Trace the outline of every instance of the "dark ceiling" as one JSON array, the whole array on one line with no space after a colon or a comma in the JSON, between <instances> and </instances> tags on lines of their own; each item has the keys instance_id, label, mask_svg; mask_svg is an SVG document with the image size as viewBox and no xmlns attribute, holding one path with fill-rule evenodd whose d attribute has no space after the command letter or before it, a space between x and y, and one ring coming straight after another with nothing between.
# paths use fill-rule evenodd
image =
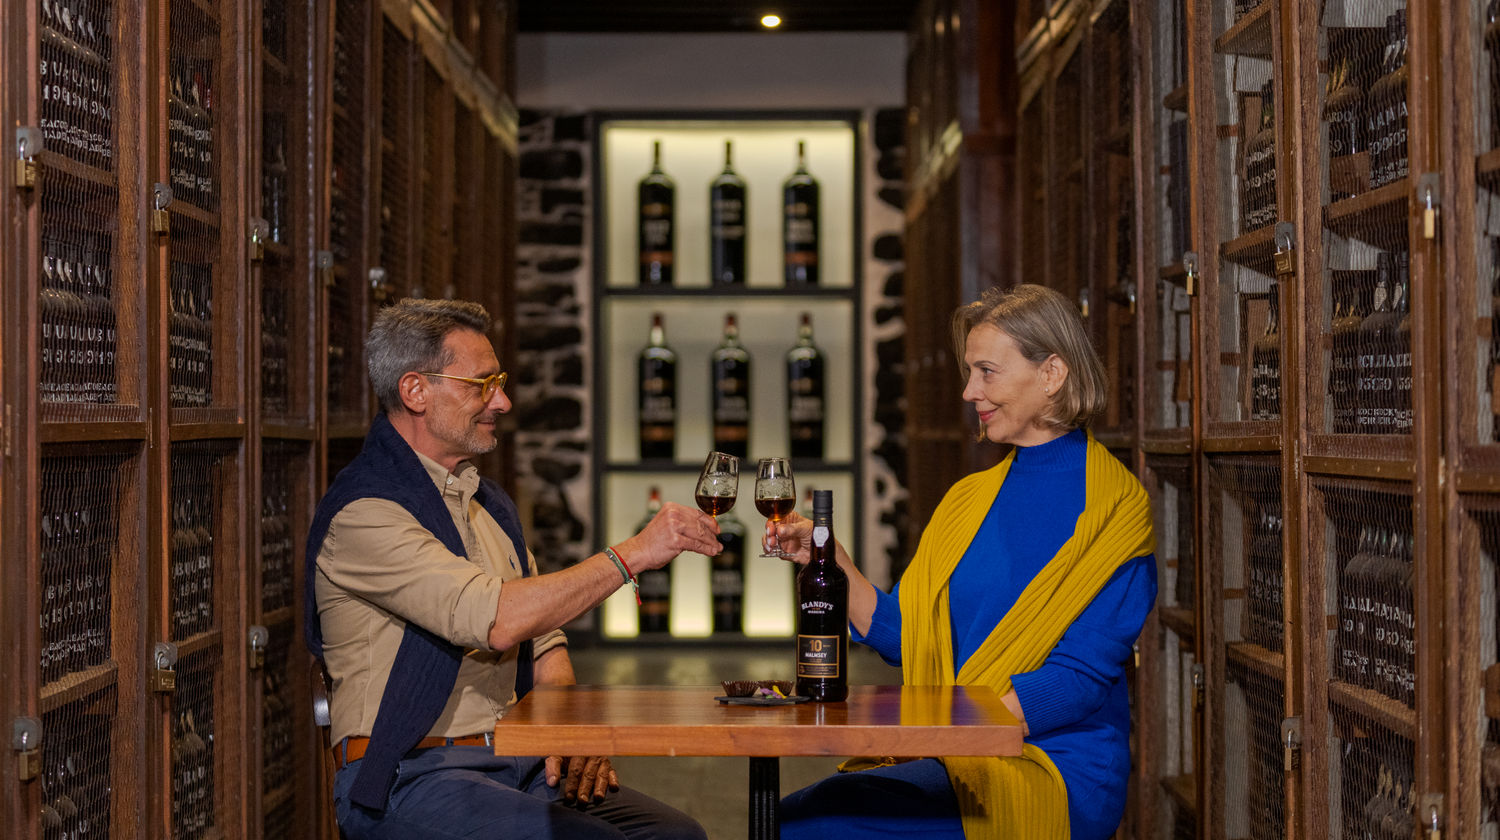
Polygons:
<instances>
[{"instance_id":1,"label":"dark ceiling","mask_svg":"<svg viewBox=\"0 0 1500 840\"><path fill-rule=\"evenodd\" d=\"M762 15L772 11L784 19L777 31L906 31L916 0L519 0L518 26L521 32L766 32L759 22Z\"/></svg>"}]
</instances>

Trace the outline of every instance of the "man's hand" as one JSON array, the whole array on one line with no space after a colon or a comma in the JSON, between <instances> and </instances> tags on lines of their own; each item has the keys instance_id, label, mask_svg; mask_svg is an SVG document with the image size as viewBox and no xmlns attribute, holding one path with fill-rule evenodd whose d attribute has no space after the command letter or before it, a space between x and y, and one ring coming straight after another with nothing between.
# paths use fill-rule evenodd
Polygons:
<instances>
[{"instance_id":1,"label":"man's hand","mask_svg":"<svg viewBox=\"0 0 1500 840\"><path fill-rule=\"evenodd\" d=\"M710 556L718 554L723 548L718 540L719 528L715 519L702 512L674 502L667 502L640 533L622 542L618 547L623 559L633 573L645 569L660 569L686 550Z\"/></svg>"},{"instance_id":2,"label":"man's hand","mask_svg":"<svg viewBox=\"0 0 1500 840\"><path fill-rule=\"evenodd\" d=\"M564 802L570 804L577 802L588 804L602 800L607 793L619 790L618 777L607 757L568 757L550 756L545 759L546 781L549 786L557 787L560 781L564 784L561 793Z\"/></svg>"}]
</instances>

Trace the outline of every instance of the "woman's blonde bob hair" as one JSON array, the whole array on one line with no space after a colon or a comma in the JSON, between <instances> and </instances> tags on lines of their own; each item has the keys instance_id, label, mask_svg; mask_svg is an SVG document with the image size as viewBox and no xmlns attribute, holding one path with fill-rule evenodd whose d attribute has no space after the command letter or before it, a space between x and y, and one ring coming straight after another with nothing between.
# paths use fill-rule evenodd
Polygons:
<instances>
[{"instance_id":1,"label":"woman's blonde bob hair","mask_svg":"<svg viewBox=\"0 0 1500 840\"><path fill-rule=\"evenodd\" d=\"M1007 290L987 288L978 300L959 307L951 318L954 349L962 374L968 377L964 359L968 335L977 326L988 323L1013 339L1024 357L1034 364L1040 364L1055 354L1066 364L1069 372L1062 386L1052 398L1043 421L1054 428L1067 431L1088 425L1091 419L1106 410L1108 389L1102 364L1086 332L1077 307L1060 293L1040 285L1022 284Z\"/></svg>"}]
</instances>

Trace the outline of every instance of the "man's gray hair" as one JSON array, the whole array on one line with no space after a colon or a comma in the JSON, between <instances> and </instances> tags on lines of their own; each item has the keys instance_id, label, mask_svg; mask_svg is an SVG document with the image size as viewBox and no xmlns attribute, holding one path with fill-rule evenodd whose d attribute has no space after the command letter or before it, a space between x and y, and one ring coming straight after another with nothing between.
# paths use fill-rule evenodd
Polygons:
<instances>
[{"instance_id":1,"label":"man's gray hair","mask_svg":"<svg viewBox=\"0 0 1500 840\"><path fill-rule=\"evenodd\" d=\"M399 380L408 372L439 372L454 360L444 346L445 338L456 330L469 329L485 334L490 325L490 318L484 307L477 303L457 300L407 298L377 311L365 344L368 374L381 409L387 412L405 412L399 396Z\"/></svg>"}]
</instances>

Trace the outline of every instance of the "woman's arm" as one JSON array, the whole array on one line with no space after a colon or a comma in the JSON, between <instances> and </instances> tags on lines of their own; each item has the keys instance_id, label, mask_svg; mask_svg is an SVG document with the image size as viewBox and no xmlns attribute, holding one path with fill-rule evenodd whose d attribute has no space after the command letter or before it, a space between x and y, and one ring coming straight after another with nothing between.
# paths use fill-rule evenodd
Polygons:
<instances>
[{"instance_id":1,"label":"woman's arm","mask_svg":"<svg viewBox=\"0 0 1500 840\"><path fill-rule=\"evenodd\" d=\"M1154 555L1147 555L1125 563L1070 626L1039 669L1012 676L1013 690L1029 733L1038 735L1082 720L1102 707L1114 682L1120 678L1146 618L1155 601L1157 587Z\"/></svg>"},{"instance_id":2,"label":"woman's arm","mask_svg":"<svg viewBox=\"0 0 1500 840\"><path fill-rule=\"evenodd\" d=\"M849 580L849 622L861 636L868 635L876 611L878 591L860 571L841 543L835 540L835 558L838 565L845 573ZM793 512L779 522L767 522L765 537L776 537L781 549L792 554L791 561L799 565L805 565L810 559L812 521Z\"/></svg>"}]
</instances>

